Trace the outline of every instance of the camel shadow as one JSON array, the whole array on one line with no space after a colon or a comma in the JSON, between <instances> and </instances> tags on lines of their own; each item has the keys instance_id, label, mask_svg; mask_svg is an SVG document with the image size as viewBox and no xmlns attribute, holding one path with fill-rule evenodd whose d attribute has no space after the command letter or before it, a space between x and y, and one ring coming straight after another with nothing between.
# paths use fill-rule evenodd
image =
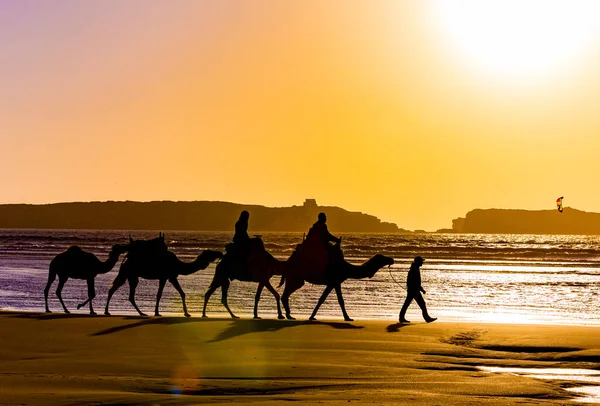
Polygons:
<instances>
[{"instance_id":1,"label":"camel shadow","mask_svg":"<svg viewBox=\"0 0 600 406\"><path fill-rule=\"evenodd\" d=\"M130 316L122 319L131 320L140 320L139 322L113 327L91 334L91 336L101 336L115 333L134 328L151 325L173 325L187 323L207 323L221 321L231 321L230 325L211 340L206 342L210 343L218 342L251 333L272 332L286 328L304 325L325 325L337 329L361 329L364 327L342 322L299 321L287 320L263 320L243 319L217 318L194 318L172 317L154 317L150 318L146 317Z\"/></svg>"},{"instance_id":2,"label":"camel shadow","mask_svg":"<svg viewBox=\"0 0 600 406\"><path fill-rule=\"evenodd\" d=\"M395 323L386 327L386 331L389 333L394 333L398 332L400 328L408 326L410 324L402 323Z\"/></svg>"},{"instance_id":3,"label":"camel shadow","mask_svg":"<svg viewBox=\"0 0 600 406\"><path fill-rule=\"evenodd\" d=\"M91 336L99 336L111 334L130 329L150 325L172 325L197 322L203 322L220 321L231 320L228 318L213 318L209 319L205 318L196 318L174 317L161 317L133 316L121 317L125 320L139 320L139 322L113 327L91 334Z\"/></svg>"},{"instance_id":4,"label":"camel shadow","mask_svg":"<svg viewBox=\"0 0 600 406\"><path fill-rule=\"evenodd\" d=\"M227 329L221 332L213 339L208 341L208 343L218 342L251 333L259 332L274 332L286 328L304 325L325 325L337 329L361 329L365 327L359 326L344 322L331 322L311 321L307 320L303 321L289 320L263 320L241 319L235 319Z\"/></svg>"},{"instance_id":5,"label":"camel shadow","mask_svg":"<svg viewBox=\"0 0 600 406\"><path fill-rule=\"evenodd\" d=\"M65 319L86 318L93 318L104 317L101 315L91 315L88 313L65 313L61 312L51 313L38 313L40 312L32 313L25 313L21 312L19 313L11 314L7 314L8 316L13 317L26 319L47 320Z\"/></svg>"}]
</instances>

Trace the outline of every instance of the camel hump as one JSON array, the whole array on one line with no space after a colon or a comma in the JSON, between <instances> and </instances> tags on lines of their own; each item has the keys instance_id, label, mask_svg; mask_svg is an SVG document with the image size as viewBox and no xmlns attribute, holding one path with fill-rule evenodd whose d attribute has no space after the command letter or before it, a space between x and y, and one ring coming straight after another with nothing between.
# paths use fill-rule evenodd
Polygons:
<instances>
[{"instance_id":1,"label":"camel hump","mask_svg":"<svg viewBox=\"0 0 600 406\"><path fill-rule=\"evenodd\" d=\"M145 256L152 256L164 254L168 252L167 246L164 240L164 236L163 236L149 240L130 240L130 243L125 246L124 250L128 252L128 256L136 256L140 255Z\"/></svg>"},{"instance_id":2,"label":"camel hump","mask_svg":"<svg viewBox=\"0 0 600 406\"><path fill-rule=\"evenodd\" d=\"M70 246L65 253L68 255L66 256L72 259L75 258L89 257L92 253L85 251L78 246Z\"/></svg>"},{"instance_id":3,"label":"camel hump","mask_svg":"<svg viewBox=\"0 0 600 406\"><path fill-rule=\"evenodd\" d=\"M332 245L328 244L323 244L319 241L313 239L312 242L308 239L301 244L298 244L290 259L310 268L317 270L317 272L324 272L329 268L337 266L344 261L343 253L339 245L339 244Z\"/></svg>"}]
</instances>

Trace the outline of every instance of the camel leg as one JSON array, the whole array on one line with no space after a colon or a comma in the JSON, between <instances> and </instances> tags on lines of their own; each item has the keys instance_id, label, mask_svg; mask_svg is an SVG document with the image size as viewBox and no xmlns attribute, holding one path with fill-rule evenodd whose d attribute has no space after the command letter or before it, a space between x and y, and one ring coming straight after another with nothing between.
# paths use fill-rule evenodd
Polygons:
<instances>
[{"instance_id":1,"label":"camel leg","mask_svg":"<svg viewBox=\"0 0 600 406\"><path fill-rule=\"evenodd\" d=\"M213 281L207 290L205 294L204 301L203 309L202 313L202 317L207 317L206 312L207 303L214 292L220 285L216 284L213 279Z\"/></svg>"},{"instance_id":2,"label":"camel leg","mask_svg":"<svg viewBox=\"0 0 600 406\"><path fill-rule=\"evenodd\" d=\"M159 279L159 286L157 294L155 310L155 316L161 316L159 313L159 304L165 284L166 284L166 280L161 279L160 281Z\"/></svg>"},{"instance_id":3,"label":"camel leg","mask_svg":"<svg viewBox=\"0 0 600 406\"><path fill-rule=\"evenodd\" d=\"M209 300L213 293L220 287L222 287L225 280L229 281L228 280L226 272L226 265L228 262L227 260L223 260L216 265L216 270L213 279L206 292L204 298L204 303L203 308L202 317L206 318L206 308Z\"/></svg>"},{"instance_id":4,"label":"camel leg","mask_svg":"<svg viewBox=\"0 0 600 406\"><path fill-rule=\"evenodd\" d=\"M225 278L217 277L217 275L216 274L205 294L204 301L202 317L207 317L206 314L206 308L209 300L212 295L218 288L223 286L224 282L222 281L227 280L226 276Z\"/></svg>"},{"instance_id":5,"label":"camel leg","mask_svg":"<svg viewBox=\"0 0 600 406\"><path fill-rule=\"evenodd\" d=\"M126 279L125 277L119 274L115 279L112 284L111 288L109 289L105 310L105 315L110 315L109 310L109 305L111 298L118 288L119 288L125 283Z\"/></svg>"},{"instance_id":6,"label":"camel leg","mask_svg":"<svg viewBox=\"0 0 600 406\"><path fill-rule=\"evenodd\" d=\"M92 278L87 280L88 292L88 299L84 302L78 305L77 304L77 309L79 309L89 303L90 311L91 316L96 314L93 309L92 301L95 297L95 283L94 278Z\"/></svg>"},{"instance_id":7,"label":"camel leg","mask_svg":"<svg viewBox=\"0 0 600 406\"><path fill-rule=\"evenodd\" d=\"M296 280L288 278L285 285L284 291L281 297L281 301L286 312L286 318L289 320L296 320L291 315L289 304L289 298L292 293L301 288L304 284L304 280Z\"/></svg>"},{"instance_id":8,"label":"camel leg","mask_svg":"<svg viewBox=\"0 0 600 406\"><path fill-rule=\"evenodd\" d=\"M129 278L130 291L129 300L134 307L136 309L140 316L147 316L147 315L141 312L137 305L135 301L135 291L137 286L140 280L136 277L133 278Z\"/></svg>"},{"instance_id":9,"label":"camel leg","mask_svg":"<svg viewBox=\"0 0 600 406\"><path fill-rule=\"evenodd\" d=\"M254 314L254 319L260 319L260 317L258 315L258 304L260 299L261 293L264 287L264 284L260 282L259 282L257 290L255 297Z\"/></svg>"},{"instance_id":10,"label":"camel leg","mask_svg":"<svg viewBox=\"0 0 600 406\"><path fill-rule=\"evenodd\" d=\"M84 302L83 302L77 305L77 309L79 310L80 308L84 306L90 302L89 295L88 297ZM88 289L89 291L89 287L88 285ZM89 292L87 293L89 294Z\"/></svg>"},{"instance_id":11,"label":"camel leg","mask_svg":"<svg viewBox=\"0 0 600 406\"><path fill-rule=\"evenodd\" d=\"M231 317L235 319L240 317L234 315L230 309L227 302L227 297L228 289L230 285L230 283L229 279L225 279L224 282L221 287L222 291L222 303L223 305L229 313Z\"/></svg>"},{"instance_id":12,"label":"camel leg","mask_svg":"<svg viewBox=\"0 0 600 406\"><path fill-rule=\"evenodd\" d=\"M281 310L280 301L280 296L279 294L270 283L270 282L266 281L268 282L264 286L272 293L276 300L277 306L278 315L278 319L284 319L284 317Z\"/></svg>"},{"instance_id":13,"label":"camel leg","mask_svg":"<svg viewBox=\"0 0 600 406\"><path fill-rule=\"evenodd\" d=\"M316 315L318 310L325 300L333 288L333 286L329 285L325 288L325 289L318 302L313 312L309 318L309 320L313 321L316 320Z\"/></svg>"},{"instance_id":14,"label":"camel leg","mask_svg":"<svg viewBox=\"0 0 600 406\"><path fill-rule=\"evenodd\" d=\"M184 314L187 317L192 316L188 313L185 300L185 294L178 281L175 276L174 278L168 279L171 283L179 293L181 297L183 306Z\"/></svg>"},{"instance_id":15,"label":"camel leg","mask_svg":"<svg viewBox=\"0 0 600 406\"><path fill-rule=\"evenodd\" d=\"M54 271L50 270L48 278L48 280L45 290L44 288L45 302L46 312L50 313L51 311L49 310L48 301L48 296L50 288L55 279L57 275Z\"/></svg>"},{"instance_id":16,"label":"camel leg","mask_svg":"<svg viewBox=\"0 0 600 406\"><path fill-rule=\"evenodd\" d=\"M59 276L59 282L57 287L56 294L63 308L65 313L70 313L69 311L66 307L63 301L61 294L63 287L66 282L68 278L64 276L64 278Z\"/></svg>"},{"instance_id":17,"label":"camel leg","mask_svg":"<svg viewBox=\"0 0 600 406\"><path fill-rule=\"evenodd\" d=\"M336 294L344 317L345 321L354 321L349 316L346 311L343 297L342 295L341 284L336 284L335 287Z\"/></svg>"},{"instance_id":18,"label":"camel leg","mask_svg":"<svg viewBox=\"0 0 600 406\"><path fill-rule=\"evenodd\" d=\"M90 312L91 315L96 315L96 314L93 309L93 299L94 299L96 295L95 288L95 282L94 278L92 278L88 280L88 296Z\"/></svg>"}]
</instances>

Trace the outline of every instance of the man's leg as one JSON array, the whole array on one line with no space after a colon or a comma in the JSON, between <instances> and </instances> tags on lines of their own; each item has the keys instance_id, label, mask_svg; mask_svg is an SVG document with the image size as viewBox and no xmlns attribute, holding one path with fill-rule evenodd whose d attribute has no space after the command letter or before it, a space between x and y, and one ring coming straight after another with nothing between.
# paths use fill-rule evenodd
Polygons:
<instances>
[{"instance_id":1,"label":"man's leg","mask_svg":"<svg viewBox=\"0 0 600 406\"><path fill-rule=\"evenodd\" d=\"M438 318L433 318L429 316L426 306L426 304L422 295L419 291L414 296L414 298L417 303L421 309L424 320L428 323L436 320Z\"/></svg>"},{"instance_id":2,"label":"man's leg","mask_svg":"<svg viewBox=\"0 0 600 406\"><path fill-rule=\"evenodd\" d=\"M413 295L407 292L407 296L399 314L399 321L402 322L408 323L409 321L405 319L405 315L408 308L413 299Z\"/></svg>"}]
</instances>

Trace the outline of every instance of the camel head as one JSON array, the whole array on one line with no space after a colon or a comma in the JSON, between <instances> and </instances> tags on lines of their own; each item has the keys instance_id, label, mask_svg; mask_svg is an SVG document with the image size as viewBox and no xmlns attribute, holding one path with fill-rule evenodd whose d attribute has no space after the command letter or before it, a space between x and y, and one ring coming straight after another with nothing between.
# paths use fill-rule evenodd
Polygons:
<instances>
[{"instance_id":1,"label":"camel head","mask_svg":"<svg viewBox=\"0 0 600 406\"><path fill-rule=\"evenodd\" d=\"M394 264L394 259L390 257L385 256L381 254L376 254L375 256L371 258L368 262L370 262L374 263L377 268L380 269L386 266L390 266Z\"/></svg>"},{"instance_id":2,"label":"camel head","mask_svg":"<svg viewBox=\"0 0 600 406\"><path fill-rule=\"evenodd\" d=\"M128 248L126 245L118 244L116 244L112 246L112 247L109 255L112 256L117 256L117 257L127 252Z\"/></svg>"},{"instance_id":3,"label":"camel head","mask_svg":"<svg viewBox=\"0 0 600 406\"><path fill-rule=\"evenodd\" d=\"M381 254L377 254L374 256L359 267L350 272L350 278L358 279L367 278L372 278L375 274L378 271L383 267L392 265L394 262L393 258L385 256Z\"/></svg>"},{"instance_id":4,"label":"camel head","mask_svg":"<svg viewBox=\"0 0 600 406\"><path fill-rule=\"evenodd\" d=\"M217 259L222 259L224 255L223 254L222 252L213 250L205 250L197 257L196 261L208 261L208 263L211 263Z\"/></svg>"}]
</instances>

